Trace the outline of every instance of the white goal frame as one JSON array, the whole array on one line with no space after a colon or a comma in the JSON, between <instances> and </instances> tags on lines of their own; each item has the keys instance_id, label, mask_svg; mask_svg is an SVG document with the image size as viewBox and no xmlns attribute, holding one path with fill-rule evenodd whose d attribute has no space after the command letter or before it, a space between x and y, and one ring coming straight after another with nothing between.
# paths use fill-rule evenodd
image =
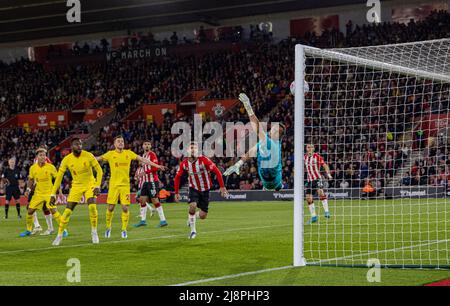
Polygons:
<instances>
[{"instance_id":1,"label":"white goal frame","mask_svg":"<svg viewBox=\"0 0 450 306\"><path fill-rule=\"evenodd\" d=\"M303 45L295 45L295 78L294 131L294 210L293 235L293 266L307 266L307 258L305 258L304 241L304 194L305 190L304 183L304 158L305 134L304 130L305 112L305 84L306 56L312 56L324 57L341 62L360 65L377 70L387 70L409 76L413 76L418 79L427 79L439 82L450 83L450 75L440 71L435 72L424 69L415 69L397 65L394 57L389 64L380 58L376 58L372 59L353 55L351 52L345 52L352 49L321 49ZM423 42L424 43L439 43L443 41L448 43L449 39L438 40ZM402 44L386 45L389 47L412 45L417 43ZM374 46L382 48L386 46ZM364 48L353 48L355 49L363 49Z\"/></svg>"}]
</instances>

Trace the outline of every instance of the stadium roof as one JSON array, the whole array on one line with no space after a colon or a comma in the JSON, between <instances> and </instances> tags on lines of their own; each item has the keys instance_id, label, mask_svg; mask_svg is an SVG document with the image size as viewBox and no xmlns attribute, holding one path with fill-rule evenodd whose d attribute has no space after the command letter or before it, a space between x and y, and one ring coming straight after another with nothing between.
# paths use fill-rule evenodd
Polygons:
<instances>
[{"instance_id":1,"label":"stadium roof","mask_svg":"<svg viewBox=\"0 0 450 306\"><path fill-rule=\"evenodd\" d=\"M0 43L14 42L93 33L107 32L194 22L203 22L210 25L219 26L222 19L307 9L358 3L365 2L360 0L225 0L209 0L205 1L191 0L81 0L81 8L82 12L81 23L75 24L69 24L66 20L66 13L68 9L66 0L1 0L0 5Z\"/></svg>"}]
</instances>

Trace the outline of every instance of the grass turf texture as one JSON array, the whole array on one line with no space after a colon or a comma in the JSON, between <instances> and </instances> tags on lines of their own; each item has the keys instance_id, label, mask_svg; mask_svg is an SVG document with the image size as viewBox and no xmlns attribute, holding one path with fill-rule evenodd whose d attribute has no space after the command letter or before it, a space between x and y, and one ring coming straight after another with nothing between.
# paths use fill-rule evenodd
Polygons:
<instances>
[{"instance_id":1,"label":"grass turf texture","mask_svg":"<svg viewBox=\"0 0 450 306\"><path fill-rule=\"evenodd\" d=\"M170 226L165 228L156 228L158 216L148 219L148 227L135 229L130 226L128 240L120 239L120 209L115 212L111 240L103 238L106 205L99 205L99 225L100 245L91 245L88 211L86 206L78 206L73 214L69 227L70 236L62 242L61 247L51 247L52 237L35 237L19 238L18 233L24 230L25 220L17 220L14 211L10 211L10 220L0 220L0 285L73 285L65 280L68 269L66 265L68 258L78 258L81 263L81 285L169 285L266 269L289 266L292 262L292 219L293 211L292 202L223 202L211 204L208 219L197 221L197 240L188 240L187 204L168 204L163 206ZM450 277L450 270L402 269L381 269L381 283L368 283L366 279L368 268L348 268L308 266L208 282L199 285L421 285ZM344 218L344 213L363 215L380 212L370 208L374 201L355 201L352 206L349 201L330 201L331 210L337 214L327 223L322 217L317 225L305 226L305 239L314 238L319 230L342 230L343 222L351 224L353 233L361 233L367 228L364 222ZM305 253L312 256L331 256L366 251L359 242L353 245L338 243L346 251L333 250L327 252L323 249ZM442 211L445 204L426 206L434 213L426 215L430 222L438 218L440 230L448 231L448 212ZM382 202L405 210L411 209L414 225L423 226L418 218L424 218L424 214L417 214L418 200L406 201ZM130 225L138 221L138 205L131 205ZM397 222L403 222L404 229L411 230L408 226L411 220L398 218ZM382 259L391 255L399 256L399 252L383 253ZM45 223L39 211L41 226ZM390 223L389 215L382 222ZM314 245L323 248L324 244L319 243ZM421 256L419 252L411 252L417 256ZM430 239L441 238L438 234ZM394 238L388 235L379 238ZM445 249L447 243L439 246ZM413 232L420 230L412 228Z\"/></svg>"}]
</instances>

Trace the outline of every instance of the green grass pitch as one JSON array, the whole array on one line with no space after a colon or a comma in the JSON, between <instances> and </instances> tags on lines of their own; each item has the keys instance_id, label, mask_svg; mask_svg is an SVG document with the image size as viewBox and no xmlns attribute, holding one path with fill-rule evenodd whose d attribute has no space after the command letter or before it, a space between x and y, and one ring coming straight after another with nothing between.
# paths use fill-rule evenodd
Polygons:
<instances>
[{"instance_id":1,"label":"green grass pitch","mask_svg":"<svg viewBox=\"0 0 450 306\"><path fill-rule=\"evenodd\" d=\"M120 239L120 210L115 211L111 240L103 238L106 205L99 205L99 223L100 245L90 244L90 230L87 206L82 205L76 208L69 225L70 236L63 241L60 247L51 247L52 237L35 237L19 238L18 234L24 230L25 220L16 220L15 211L11 208L9 220L0 220L0 285L74 285L66 280L68 258L78 258L81 264L81 285L172 285L213 278L222 278L198 284L205 285L421 285L450 277L450 271L441 269L381 269L381 283L369 283L366 279L368 268L356 268L313 266L291 268L229 278L220 277L292 265L293 247L293 202L211 202L208 219L197 221L198 237L194 240L188 240L187 204L163 204L169 224L167 228L156 228L157 216L148 219L148 227L136 229L130 226L127 240ZM449 214L443 201L423 200L376 201L330 201L330 208L334 215L328 222L321 216L318 224L305 225L305 254L309 262L344 257L342 263L363 263L366 258L377 257L372 254L360 256L371 251L376 243L379 249L393 250L378 254L382 263L406 263L419 261L423 263L448 263L448 241L440 241L447 238ZM429 241L425 245L410 249L397 242L402 241ZM138 221L138 205L131 205L130 225ZM41 226L45 223L39 211ZM427 205L418 205L419 201L426 201Z\"/></svg>"}]
</instances>

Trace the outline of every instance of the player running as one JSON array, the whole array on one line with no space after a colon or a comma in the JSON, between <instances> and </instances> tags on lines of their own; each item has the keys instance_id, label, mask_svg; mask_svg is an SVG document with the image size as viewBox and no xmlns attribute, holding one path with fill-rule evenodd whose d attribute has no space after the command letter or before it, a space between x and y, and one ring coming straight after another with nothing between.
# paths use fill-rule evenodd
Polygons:
<instances>
[{"instance_id":1,"label":"player running","mask_svg":"<svg viewBox=\"0 0 450 306\"><path fill-rule=\"evenodd\" d=\"M60 245L63 237L63 234L67 227L74 209L84 196L87 200L89 211L91 230L92 243L96 244L100 243L97 231L98 221L98 213L96 203L96 198L100 193L100 188L103 175L103 171L100 165L92 153L82 150L82 143L80 138L74 138L71 142L71 148L72 152L65 157L62 161L55 181L53 186L50 204L54 205L56 201L56 193L61 184L65 172L69 170L72 177L72 185L67 200L67 205L61 218L57 237L53 242L54 247ZM97 175L94 177L93 169Z\"/></svg>"},{"instance_id":2,"label":"player running","mask_svg":"<svg viewBox=\"0 0 450 306\"><path fill-rule=\"evenodd\" d=\"M57 175L57 170L52 164L47 162L47 150L44 148L40 148L36 151L37 155L37 163L34 163L30 168L25 196L28 196L34 188L34 194L29 204L26 219L26 230L20 234L20 237L32 236L33 218L37 210L42 210L45 208L58 223L60 223L61 216L56 207L50 203L50 199L52 191L52 181ZM53 234L52 224L49 230L49 234ZM68 235L66 231L64 235Z\"/></svg>"},{"instance_id":3,"label":"player running","mask_svg":"<svg viewBox=\"0 0 450 306\"><path fill-rule=\"evenodd\" d=\"M143 164L152 166L160 170L165 170L166 168L138 155L132 151L124 149L125 145L124 138L121 136L116 136L114 140L114 145L115 149L108 152L101 156L97 157L97 160L101 162L104 161L109 163L111 174L108 191L107 202L108 206L106 214L106 226L105 237L110 238L111 234L112 220L114 209L116 204L120 203L122 207L122 213L121 217L122 223L122 228L121 237L126 240L127 236L127 231L129 219L130 191L130 165L133 160L137 160Z\"/></svg>"},{"instance_id":4,"label":"player running","mask_svg":"<svg viewBox=\"0 0 450 306\"><path fill-rule=\"evenodd\" d=\"M227 176L236 173L239 175L241 166L253 156L257 155L257 164L258 172L265 190L278 190L282 189L282 162L281 143L280 139L285 132L285 126L279 123L277 124L273 124L268 135L261 127L260 122L254 113L248 97L244 93L240 93L239 99L243 104L247 112L253 129L255 133L258 133L259 142L253 147L236 163L225 171L223 175Z\"/></svg>"},{"instance_id":5,"label":"player running","mask_svg":"<svg viewBox=\"0 0 450 306\"><path fill-rule=\"evenodd\" d=\"M168 225L164 214L163 207L162 207L158 196L159 192L159 187L160 181L157 172L158 168L147 165L143 165L138 169L139 191L140 211L141 221L133 227L137 227L146 226L146 221L147 209L149 201L154 205L158 213L160 220L159 227L163 227ZM142 157L147 159L153 162L153 163L158 164L158 159L155 153L151 149L151 142L147 139L143 144L144 153Z\"/></svg>"},{"instance_id":6,"label":"player running","mask_svg":"<svg viewBox=\"0 0 450 306\"><path fill-rule=\"evenodd\" d=\"M309 224L314 223L318 221L318 217L315 210L313 195L317 192L318 196L322 203L326 219L331 217L329 210L327 197L323 189L323 185L321 171L321 166L325 171L328 179L332 179L329 167L325 162L321 155L314 153L315 149L313 144L308 144L306 147L307 152L304 156L305 169L307 173L306 194L306 199L311 216Z\"/></svg>"},{"instance_id":7,"label":"player running","mask_svg":"<svg viewBox=\"0 0 450 306\"><path fill-rule=\"evenodd\" d=\"M183 172L187 172L189 181L189 196L188 200L189 208L189 218L188 220L191 232L188 239L195 239L197 234L196 229L196 208L200 209L198 216L201 219L206 219L207 217L209 206L209 192L212 187L212 181L210 176L210 172L213 172L216 176L219 183L221 196L228 197L228 192L225 187L222 175L220 171L214 163L207 157L198 154L198 145L195 143L191 143L188 154L189 157L183 160L180 164L174 180L175 200L178 202L181 198L179 193L180 181Z\"/></svg>"}]
</instances>

